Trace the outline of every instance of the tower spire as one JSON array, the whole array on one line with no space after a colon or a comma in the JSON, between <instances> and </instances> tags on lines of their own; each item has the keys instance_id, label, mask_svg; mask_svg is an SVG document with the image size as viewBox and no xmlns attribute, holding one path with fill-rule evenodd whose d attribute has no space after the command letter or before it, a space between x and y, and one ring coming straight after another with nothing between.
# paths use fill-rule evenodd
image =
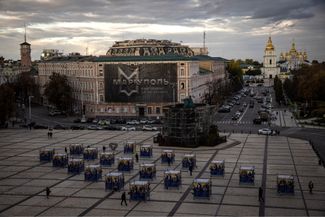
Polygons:
<instances>
[{"instance_id":1,"label":"tower spire","mask_svg":"<svg viewBox=\"0 0 325 217\"><path fill-rule=\"evenodd\" d=\"M24 42L28 41L26 39L26 23L24 23L24 31L25 29L24 36Z\"/></svg>"},{"instance_id":2,"label":"tower spire","mask_svg":"<svg viewBox=\"0 0 325 217\"><path fill-rule=\"evenodd\" d=\"M205 52L205 47L206 33L204 28L203 37L203 48Z\"/></svg>"}]
</instances>

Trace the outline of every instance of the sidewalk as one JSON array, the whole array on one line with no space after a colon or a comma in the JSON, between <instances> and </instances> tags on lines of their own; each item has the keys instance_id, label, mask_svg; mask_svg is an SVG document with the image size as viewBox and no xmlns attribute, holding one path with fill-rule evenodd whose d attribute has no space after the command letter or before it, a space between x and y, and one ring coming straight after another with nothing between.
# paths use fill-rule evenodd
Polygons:
<instances>
[{"instance_id":1,"label":"sidewalk","mask_svg":"<svg viewBox=\"0 0 325 217\"><path fill-rule=\"evenodd\" d=\"M285 127L299 127L299 126L291 111L287 110L276 110L274 111L279 113L275 116L278 118L274 121L272 121L272 123L278 126Z\"/></svg>"}]
</instances>

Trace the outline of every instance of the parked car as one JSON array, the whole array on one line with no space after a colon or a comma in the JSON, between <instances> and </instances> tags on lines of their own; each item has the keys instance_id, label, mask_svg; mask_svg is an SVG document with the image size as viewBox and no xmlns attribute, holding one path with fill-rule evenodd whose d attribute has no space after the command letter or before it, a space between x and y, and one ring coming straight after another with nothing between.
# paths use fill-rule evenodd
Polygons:
<instances>
[{"instance_id":1,"label":"parked car","mask_svg":"<svg viewBox=\"0 0 325 217\"><path fill-rule=\"evenodd\" d=\"M53 129L59 129L63 130L67 129L64 125L58 124L54 126Z\"/></svg>"},{"instance_id":2,"label":"parked car","mask_svg":"<svg viewBox=\"0 0 325 217\"><path fill-rule=\"evenodd\" d=\"M137 129L134 127L123 127L125 126L121 127L121 130L124 131L134 131Z\"/></svg>"},{"instance_id":3,"label":"parked car","mask_svg":"<svg viewBox=\"0 0 325 217\"><path fill-rule=\"evenodd\" d=\"M114 125L107 125L109 126L104 126L104 129L107 130L119 130L122 128Z\"/></svg>"},{"instance_id":4,"label":"parked car","mask_svg":"<svg viewBox=\"0 0 325 217\"><path fill-rule=\"evenodd\" d=\"M72 130L80 130L85 128L83 126L73 125L69 128Z\"/></svg>"},{"instance_id":5,"label":"parked car","mask_svg":"<svg viewBox=\"0 0 325 217\"><path fill-rule=\"evenodd\" d=\"M89 130L102 130L103 128L103 127L95 125L90 125L86 128Z\"/></svg>"},{"instance_id":6,"label":"parked car","mask_svg":"<svg viewBox=\"0 0 325 217\"><path fill-rule=\"evenodd\" d=\"M63 114L60 112L62 111L57 110L53 110L49 112L49 116L55 116Z\"/></svg>"},{"instance_id":7,"label":"parked car","mask_svg":"<svg viewBox=\"0 0 325 217\"><path fill-rule=\"evenodd\" d=\"M37 124L36 124L32 127L35 129L48 129L48 126Z\"/></svg>"},{"instance_id":8,"label":"parked car","mask_svg":"<svg viewBox=\"0 0 325 217\"><path fill-rule=\"evenodd\" d=\"M78 118L74 120L73 119L73 123L80 123L82 121L80 120L82 119Z\"/></svg>"},{"instance_id":9,"label":"parked car","mask_svg":"<svg viewBox=\"0 0 325 217\"><path fill-rule=\"evenodd\" d=\"M157 131L158 130L157 127L154 127L150 125L144 125L142 129L144 131Z\"/></svg>"},{"instance_id":10,"label":"parked car","mask_svg":"<svg viewBox=\"0 0 325 217\"><path fill-rule=\"evenodd\" d=\"M258 130L258 134L267 135L274 135L275 133L275 131L271 129L267 128L263 128Z\"/></svg>"},{"instance_id":11,"label":"parked car","mask_svg":"<svg viewBox=\"0 0 325 217\"><path fill-rule=\"evenodd\" d=\"M87 121L87 120L84 116L82 117L80 122L82 123L86 123Z\"/></svg>"},{"instance_id":12,"label":"parked car","mask_svg":"<svg viewBox=\"0 0 325 217\"><path fill-rule=\"evenodd\" d=\"M144 120L140 120L140 124L147 124L148 122L148 120L142 119Z\"/></svg>"},{"instance_id":13,"label":"parked car","mask_svg":"<svg viewBox=\"0 0 325 217\"><path fill-rule=\"evenodd\" d=\"M125 123L128 125L139 125L140 123L140 122L136 120L132 120Z\"/></svg>"}]
</instances>

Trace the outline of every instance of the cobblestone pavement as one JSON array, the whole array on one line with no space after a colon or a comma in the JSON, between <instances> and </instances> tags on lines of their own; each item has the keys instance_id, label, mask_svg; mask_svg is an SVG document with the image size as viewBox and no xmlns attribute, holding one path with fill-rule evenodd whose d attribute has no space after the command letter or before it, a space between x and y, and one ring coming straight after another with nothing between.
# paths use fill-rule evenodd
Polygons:
<instances>
[{"instance_id":1,"label":"cobblestone pavement","mask_svg":"<svg viewBox=\"0 0 325 217\"><path fill-rule=\"evenodd\" d=\"M208 147L193 149L175 148L176 160L169 168L182 170L182 186L178 189L165 189L163 183L163 172L169 167L160 161L160 155L164 147L159 147L154 143L153 157L148 159L140 158L133 171L125 174L126 183L123 191L128 191L130 181L139 179L139 163L146 162L155 162L157 169L157 176L151 183L150 200L144 202L128 201L128 206L120 206L121 192L105 191L104 179L97 182L84 181L84 174L75 175L67 173L67 168L55 168L49 163L39 161L39 150L45 147L53 147L58 153L64 153L64 148L73 143L81 143L102 149L102 145L107 145L111 142L119 143L116 157L124 156L122 143L128 140L152 144L154 133L150 132L92 131L55 131L53 138L48 140L46 130L21 130L9 129L0 131L0 216L16 215L75 216L97 216L101 215L116 216L166 216L170 215L179 216L254 215L268 215L325 216L325 169L319 165L315 154L307 141L280 136L268 137L260 135L236 134L230 135L228 142L212 148ZM212 178L212 194L210 199L193 199L190 186L194 178ZM278 174L294 175L295 184L295 193L291 195L278 195L276 188L276 179ZM255 166L255 185L239 184L239 166ZM181 168L181 161L184 153L196 153L198 168L194 168L193 176ZM222 160L225 159L225 177L210 177L209 165L212 160ZM264 190L265 196L265 202L258 202L258 189L261 185ZM117 170L116 160L113 167L103 167L103 174ZM311 179L314 184L313 194L309 194L308 183ZM44 190L48 185L52 192L49 199L46 198ZM86 164L98 163L98 161L87 161Z\"/></svg>"}]
</instances>

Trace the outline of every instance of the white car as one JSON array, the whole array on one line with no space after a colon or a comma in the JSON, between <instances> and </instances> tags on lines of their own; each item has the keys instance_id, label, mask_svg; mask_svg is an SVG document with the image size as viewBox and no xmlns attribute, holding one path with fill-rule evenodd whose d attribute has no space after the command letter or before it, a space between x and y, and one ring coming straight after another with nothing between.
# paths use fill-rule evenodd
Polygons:
<instances>
[{"instance_id":1,"label":"white car","mask_svg":"<svg viewBox=\"0 0 325 217\"><path fill-rule=\"evenodd\" d=\"M144 125L142 129L144 131L157 131L158 130L157 127L154 127L150 125Z\"/></svg>"},{"instance_id":2,"label":"white car","mask_svg":"<svg viewBox=\"0 0 325 217\"><path fill-rule=\"evenodd\" d=\"M124 131L134 131L137 129L134 127L123 127L125 126L121 127L121 130Z\"/></svg>"},{"instance_id":3,"label":"white car","mask_svg":"<svg viewBox=\"0 0 325 217\"><path fill-rule=\"evenodd\" d=\"M140 124L139 121L135 120L131 120L133 121L129 121L125 124L130 125L139 125Z\"/></svg>"},{"instance_id":4,"label":"white car","mask_svg":"<svg viewBox=\"0 0 325 217\"><path fill-rule=\"evenodd\" d=\"M148 120L140 120L140 124L147 124Z\"/></svg>"},{"instance_id":5,"label":"white car","mask_svg":"<svg viewBox=\"0 0 325 217\"><path fill-rule=\"evenodd\" d=\"M258 134L267 135L274 135L275 133L275 131L268 128L263 128L258 130Z\"/></svg>"}]
</instances>

